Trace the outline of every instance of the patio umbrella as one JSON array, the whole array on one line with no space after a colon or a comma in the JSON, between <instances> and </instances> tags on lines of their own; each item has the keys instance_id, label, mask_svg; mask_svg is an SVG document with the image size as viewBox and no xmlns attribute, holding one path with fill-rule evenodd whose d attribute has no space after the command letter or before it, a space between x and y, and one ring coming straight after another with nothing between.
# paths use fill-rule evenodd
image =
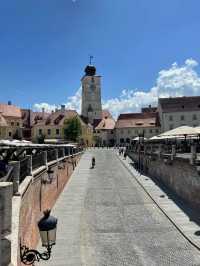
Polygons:
<instances>
[{"instance_id":1,"label":"patio umbrella","mask_svg":"<svg viewBox=\"0 0 200 266\"><path fill-rule=\"evenodd\" d=\"M176 128L158 135L158 137L170 137L175 136L173 137L182 136L192 136L200 134L200 130L195 129L197 128L186 126L183 126Z\"/></svg>"},{"instance_id":2,"label":"patio umbrella","mask_svg":"<svg viewBox=\"0 0 200 266\"><path fill-rule=\"evenodd\" d=\"M139 141L140 138L138 137L136 137L131 140L138 141ZM145 140L146 140L146 138L142 138Z\"/></svg>"}]
</instances>

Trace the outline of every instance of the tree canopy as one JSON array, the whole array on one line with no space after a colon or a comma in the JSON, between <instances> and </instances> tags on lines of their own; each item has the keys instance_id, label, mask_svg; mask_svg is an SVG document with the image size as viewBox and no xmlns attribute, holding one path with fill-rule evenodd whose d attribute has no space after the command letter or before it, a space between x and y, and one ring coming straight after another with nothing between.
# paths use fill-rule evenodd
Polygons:
<instances>
[{"instance_id":1,"label":"tree canopy","mask_svg":"<svg viewBox=\"0 0 200 266\"><path fill-rule=\"evenodd\" d=\"M67 119L64 123L64 135L65 139L76 141L77 141L79 137L80 137L82 132L81 127L81 123L78 117L72 117L74 118Z\"/></svg>"}]
</instances>

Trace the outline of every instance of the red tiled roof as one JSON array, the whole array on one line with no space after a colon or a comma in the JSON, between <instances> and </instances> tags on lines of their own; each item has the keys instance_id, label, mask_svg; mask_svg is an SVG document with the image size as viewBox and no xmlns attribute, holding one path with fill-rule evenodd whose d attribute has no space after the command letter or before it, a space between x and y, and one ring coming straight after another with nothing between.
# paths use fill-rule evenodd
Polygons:
<instances>
[{"instance_id":1,"label":"red tiled roof","mask_svg":"<svg viewBox=\"0 0 200 266\"><path fill-rule=\"evenodd\" d=\"M78 115L78 113L74 110L58 110L48 115L48 117L42 120L39 120L37 123L37 125L44 125L42 126L49 125L49 126L56 125L63 125L66 118L67 119L72 118Z\"/></svg>"},{"instance_id":2,"label":"red tiled roof","mask_svg":"<svg viewBox=\"0 0 200 266\"><path fill-rule=\"evenodd\" d=\"M94 128L97 129L105 129L110 130L114 129L115 125L115 123L114 119L110 118L105 118L101 120L99 124Z\"/></svg>"},{"instance_id":3,"label":"red tiled roof","mask_svg":"<svg viewBox=\"0 0 200 266\"><path fill-rule=\"evenodd\" d=\"M190 97L184 97L166 98L159 98L159 104L161 107L163 112L179 112L196 111L196 110L200 111L200 96L194 96Z\"/></svg>"},{"instance_id":4,"label":"red tiled roof","mask_svg":"<svg viewBox=\"0 0 200 266\"><path fill-rule=\"evenodd\" d=\"M125 114L120 114L115 125L115 128L135 128L142 127L140 128L147 127L154 127L159 126L158 114L156 113L129 113Z\"/></svg>"},{"instance_id":5,"label":"red tiled roof","mask_svg":"<svg viewBox=\"0 0 200 266\"><path fill-rule=\"evenodd\" d=\"M22 116L20 108L17 107L13 105L4 104L0 104L0 112L4 117L8 117L21 118Z\"/></svg>"},{"instance_id":6,"label":"red tiled roof","mask_svg":"<svg viewBox=\"0 0 200 266\"><path fill-rule=\"evenodd\" d=\"M48 118L50 114L51 113L43 112L31 112L31 125L38 123L38 121L40 121Z\"/></svg>"}]
</instances>

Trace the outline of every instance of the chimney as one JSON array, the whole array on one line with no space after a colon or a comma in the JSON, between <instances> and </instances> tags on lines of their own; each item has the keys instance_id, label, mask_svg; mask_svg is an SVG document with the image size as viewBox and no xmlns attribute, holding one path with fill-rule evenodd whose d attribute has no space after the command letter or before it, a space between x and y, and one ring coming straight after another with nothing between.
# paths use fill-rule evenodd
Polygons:
<instances>
[{"instance_id":1,"label":"chimney","mask_svg":"<svg viewBox=\"0 0 200 266\"><path fill-rule=\"evenodd\" d=\"M61 111L64 112L65 110L65 105L61 105Z\"/></svg>"}]
</instances>

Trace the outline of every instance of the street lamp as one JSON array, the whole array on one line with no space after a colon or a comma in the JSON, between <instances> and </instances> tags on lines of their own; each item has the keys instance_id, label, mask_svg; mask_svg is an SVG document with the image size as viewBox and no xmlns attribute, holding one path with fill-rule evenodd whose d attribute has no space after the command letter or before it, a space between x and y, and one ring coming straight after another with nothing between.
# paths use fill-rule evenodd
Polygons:
<instances>
[{"instance_id":1,"label":"street lamp","mask_svg":"<svg viewBox=\"0 0 200 266\"><path fill-rule=\"evenodd\" d=\"M46 210L45 212L44 210L44 215L40 220L38 223L38 226L40 234L42 245L44 247L48 250L41 253L38 250L30 249L24 245L21 245L21 241L20 244L20 257L22 262L26 265L30 265L34 264L35 261L40 261L40 259L44 260L48 260L51 256L51 249L54 244L55 246L56 240L57 219L55 217L51 216L50 215L50 210Z\"/></svg>"},{"instance_id":2,"label":"street lamp","mask_svg":"<svg viewBox=\"0 0 200 266\"><path fill-rule=\"evenodd\" d=\"M138 146L138 164L139 172L141 173L142 168L141 155L141 150L142 146L144 143L144 129L141 134L140 132L138 135L138 143L139 141Z\"/></svg>"}]
</instances>

